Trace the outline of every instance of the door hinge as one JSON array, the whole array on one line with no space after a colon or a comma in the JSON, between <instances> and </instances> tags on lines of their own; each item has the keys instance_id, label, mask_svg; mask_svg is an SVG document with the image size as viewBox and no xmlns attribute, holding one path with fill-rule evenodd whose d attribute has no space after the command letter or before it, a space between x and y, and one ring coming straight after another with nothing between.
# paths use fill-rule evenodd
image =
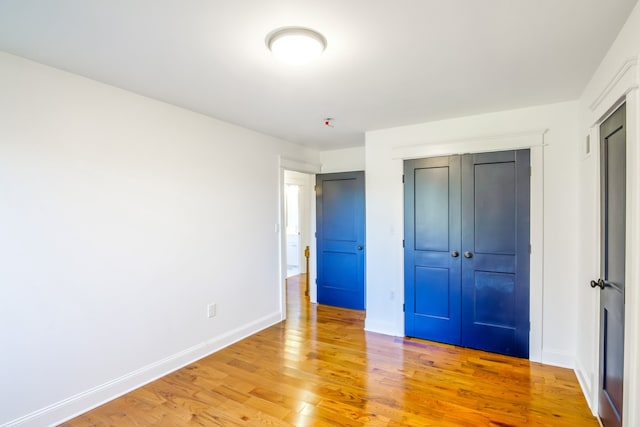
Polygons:
<instances>
[{"instance_id":1,"label":"door hinge","mask_svg":"<svg viewBox=\"0 0 640 427\"><path fill-rule=\"evenodd\" d=\"M405 248L405 241L403 238L402 243L402 247Z\"/></svg>"},{"instance_id":2,"label":"door hinge","mask_svg":"<svg viewBox=\"0 0 640 427\"><path fill-rule=\"evenodd\" d=\"M314 237L317 238L317 232L314 232Z\"/></svg>"},{"instance_id":3,"label":"door hinge","mask_svg":"<svg viewBox=\"0 0 640 427\"><path fill-rule=\"evenodd\" d=\"M403 312L405 312L405 303L403 303L402 310L403 308Z\"/></svg>"},{"instance_id":4,"label":"door hinge","mask_svg":"<svg viewBox=\"0 0 640 427\"><path fill-rule=\"evenodd\" d=\"M529 244L529 254L533 253L532 252L532 246L533 245Z\"/></svg>"},{"instance_id":5,"label":"door hinge","mask_svg":"<svg viewBox=\"0 0 640 427\"><path fill-rule=\"evenodd\" d=\"M403 173L402 178L402 183L405 183L405 176Z\"/></svg>"},{"instance_id":6,"label":"door hinge","mask_svg":"<svg viewBox=\"0 0 640 427\"><path fill-rule=\"evenodd\" d=\"M529 167L529 174L531 178L532 175L532 167Z\"/></svg>"},{"instance_id":7,"label":"door hinge","mask_svg":"<svg viewBox=\"0 0 640 427\"><path fill-rule=\"evenodd\" d=\"M314 184L314 189L313 187L314 192L317 192L317 187L319 186L315 185Z\"/></svg>"}]
</instances>

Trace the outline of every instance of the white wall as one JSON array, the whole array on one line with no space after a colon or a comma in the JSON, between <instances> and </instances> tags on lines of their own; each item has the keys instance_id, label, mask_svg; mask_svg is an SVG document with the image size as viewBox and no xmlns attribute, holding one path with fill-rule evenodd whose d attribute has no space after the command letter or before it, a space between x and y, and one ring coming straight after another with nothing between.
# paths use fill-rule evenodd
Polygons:
<instances>
[{"instance_id":1,"label":"white wall","mask_svg":"<svg viewBox=\"0 0 640 427\"><path fill-rule=\"evenodd\" d=\"M537 268L539 276L531 285L537 291L541 301L540 306L532 306L532 327L538 328L532 335L532 358L547 363L572 367L575 355L577 308L574 303L577 293L577 270L578 228L575 220L578 216L578 102L567 102L557 104L514 110L370 132L366 134L367 211L367 306L366 329L403 336L404 326L402 309L403 295L403 186L401 182L403 159L413 157L414 153L428 152L431 145L443 154L496 150L496 140L501 140L501 146L508 146L511 138L513 148L521 148L523 135L546 132L544 136L544 148L538 147L534 156L539 169L543 169L541 178L539 170L533 170L532 195L538 194L541 201L532 207L532 223L539 224L541 237L538 241L532 241L534 254L540 254L541 262ZM540 183L539 188L533 188L533 181Z\"/></svg>"},{"instance_id":2,"label":"white wall","mask_svg":"<svg viewBox=\"0 0 640 427\"><path fill-rule=\"evenodd\" d=\"M322 173L348 172L365 170L365 159L364 146L360 147L355 147L344 149L324 151L320 151L320 160L322 164Z\"/></svg>"},{"instance_id":3,"label":"white wall","mask_svg":"<svg viewBox=\"0 0 640 427\"><path fill-rule=\"evenodd\" d=\"M280 222L280 156L302 162L320 164L317 152L0 52L0 278L0 424L47 425L64 419L280 320L281 278L278 235L275 225ZM217 318L206 317L206 303L217 302Z\"/></svg>"},{"instance_id":4,"label":"white wall","mask_svg":"<svg viewBox=\"0 0 640 427\"><path fill-rule=\"evenodd\" d=\"M589 281L599 276L599 179L598 126L618 100L626 96L627 108L627 263L626 298L624 411L622 420L625 426L640 426L640 409L637 404L640 399L640 276L638 259L640 231L640 103L638 88L640 81L640 5L638 3L584 91L580 101L581 122L580 131L581 145L590 134L593 150L590 156L583 155L579 166L580 213L579 219L580 253L578 266L579 292L577 296L579 330L577 339L576 366L577 373L593 412L597 412L599 323L599 292L591 290L588 286Z\"/></svg>"}]
</instances>

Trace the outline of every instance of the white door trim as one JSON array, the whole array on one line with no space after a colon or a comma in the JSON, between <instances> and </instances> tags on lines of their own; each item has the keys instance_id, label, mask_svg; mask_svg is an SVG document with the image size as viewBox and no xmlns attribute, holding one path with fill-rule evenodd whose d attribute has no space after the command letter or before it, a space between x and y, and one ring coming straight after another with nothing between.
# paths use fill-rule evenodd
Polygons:
<instances>
[{"instance_id":1,"label":"white door trim","mask_svg":"<svg viewBox=\"0 0 640 427\"><path fill-rule=\"evenodd\" d=\"M286 275L287 271L286 260L286 244L285 209L284 191L285 181L285 170L295 171L312 175L321 173L321 165L297 160L281 156L278 156L278 168L279 180L278 184L279 210L279 224L275 224L274 228L276 233L279 233L279 270L280 296L280 308L281 320L286 320ZM310 285L310 293L311 301L315 302L315 256L310 256L310 273L309 277ZM310 234L313 237L315 229L315 197L310 197L310 202L307 211L310 215L309 222L311 227ZM316 254L315 238L310 238L310 248L311 254Z\"/></svg>"},{"instance_id":2,"label":"white door trim","mask_svg":"<svg viewBox=\"0 0 640 427\"><path fill-rule=\"evenodd\" d=\"M402 160L460 154L523 149L530 149L532 173L531 177L530 208L530 239L531 247L530 270L530 319L531 323L530 336L530 360L555 364L565 364L567 361L545 360L543 353L542 343L543 333L543 296L544 258L543 254L544 240L544 212L543 208L544 192L544 151L545 143L544 136L548 129L538 129L509 134L485 135L458 140L436 141L427 142L418 145L397 147L392 149L392 157L397 160Z\"/></svg>"},{"instance_id":3,"label":"white door trim","mask_svg":"<svg viewBox=\"0 0 640 427\"><path fill-rule=\"evenodd\" d=\"M639 56L634 56L625 60L589 106L591 113L590 121L592 125L589 132L596 157L596 172L599 176L600 155L595 143L599 147L599 127L622 103L626 103L627 158L626 221L627 239L626 243L625 278L627 285L625 289L625 316L623 406L623 427L640 426L640 408L636 404L640 399L640 341L636 333L640 328L640 264L637 257L640 252L640 93L640 75ZM592 380L591 394L588 398L595 413L598 413L599 338L592 349L597 356L591 370L595 374ZM600 251L600 214L597 208L597 225L593 238L597 246L598 262ZM600 330L599 293L594 305L595 320ZM597 196L598 207L600 202L599 179L596 186L593 190Z\"/></svg>"}]
</instances>

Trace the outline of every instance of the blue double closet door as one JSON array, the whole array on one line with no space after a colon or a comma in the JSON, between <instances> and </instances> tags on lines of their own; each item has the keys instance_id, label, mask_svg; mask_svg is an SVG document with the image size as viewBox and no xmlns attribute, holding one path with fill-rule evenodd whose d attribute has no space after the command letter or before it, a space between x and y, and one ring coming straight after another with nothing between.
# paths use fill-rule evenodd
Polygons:
<instances>
[{"instance_id":1,"label":"blue double closet door","mask_svg":"<svg viewBox=\"0 0 640 427\"><path fill-rule=\"evenodd\" d=\"M405 185L405 335L504 354L528 358L530 319L529 311L530 225L530 150L459 155L404 161Z\"/></svg>"}]
</instances>

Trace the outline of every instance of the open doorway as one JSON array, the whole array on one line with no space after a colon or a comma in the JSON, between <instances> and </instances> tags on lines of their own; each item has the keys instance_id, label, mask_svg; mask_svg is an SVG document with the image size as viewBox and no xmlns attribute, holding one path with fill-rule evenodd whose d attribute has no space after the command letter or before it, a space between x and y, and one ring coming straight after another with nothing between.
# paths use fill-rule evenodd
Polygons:
<instances>
[{"instance_id":1,"label":"open doorway","mask_svg":"<svg viewBox=\"0 0 640 427\"><path fill-rule=\"evenodd\" d=\"M282 254L287 287L296 286L295 293L301 293L308 301L315 302L315 239L313 238L315 230L315 204L314 189L315 175L285 169L283 179L283 225L282 229L283 239Z\"/></svg>"}]
</instances>

